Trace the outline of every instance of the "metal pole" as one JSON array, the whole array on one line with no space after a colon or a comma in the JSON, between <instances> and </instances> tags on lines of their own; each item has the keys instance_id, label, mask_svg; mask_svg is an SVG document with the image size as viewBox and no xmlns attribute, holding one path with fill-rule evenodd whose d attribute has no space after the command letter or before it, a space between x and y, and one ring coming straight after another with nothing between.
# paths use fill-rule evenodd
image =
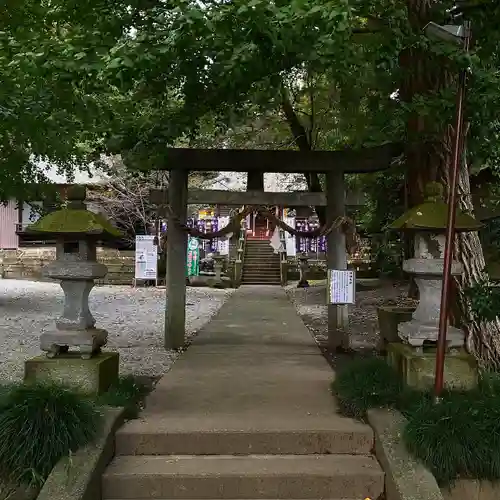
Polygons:
<instances>
[{"instance_id":1,"label":"metal pole","mask_svg":"<svg viewBox=\"0 0 500 500\"><path fill-rule=\"evenodd\" d=\"M457 98L455 132L453 156L450 174L450 182L448 202L448 217L444 255L443 276L437 348L436 359L434 393L436 400L439 400L444 384L444 367L446 351L446 340L449 312L449 296L451 281L451 270L455 231L457 196L458 173L461 160L463 143L462 136L464 118L463 114L466 86L467 70L463 69L460 73ZM468 54L471 37L471 24L467 20L464 24L465 33L464 42L464 50Z\"/></svg>"}]
</instances>

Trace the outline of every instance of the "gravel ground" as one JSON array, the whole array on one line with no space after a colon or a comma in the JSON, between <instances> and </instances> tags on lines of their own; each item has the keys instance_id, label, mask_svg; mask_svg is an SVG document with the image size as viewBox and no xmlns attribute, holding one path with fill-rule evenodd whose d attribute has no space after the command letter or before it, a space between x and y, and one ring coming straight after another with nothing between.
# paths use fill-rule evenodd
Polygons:
<instances>
[{"instance_id":1,"label":"gravel ground","mask_svg":"<svg viewBox=\"0 0 500 500\"><path fill-rule=\"evenodd\" d=\"M355 350L375 350L378 342L378 328L377 307L383 305L413 305L414 301L407 298L408 283L394 283L389 281L380 282L376 287L368 285L358 288L356 295L356 305L349 307L349 325L348 330L350 343L350 347ZM319 282L306 289L296 289L296 283L287 286L287 292L304 322L311 331L320 345L324 345L327 338L328 329L327 324L326 286L324 282Z\"/></svg>"},{"instance_id":2,"label":"gravel ground","mask_svg":"<svg viewBox=\"0 0 500 500\"><path fill-rule=\"evenodd\" d=\"M131 373L151 377L158 377L168 370L179 354L163 349L163 334L165 299L165 290L152 288L135 288L123 286L101 286L93 288L90 298L90 308L96 320L96 326L107 329L109 336L108 349L119 351L121 362L121 374ZM54 326L54 320L62 312L63 294L59 284L12 280L0 280L0 382L22 379L24 367L23 363L26 359L39 354L39 336L41 332ZM186 332L191 336L210 320L230 295L232 291L203 288L191 288L187 287Z\"/></svg>"}]
</instances>

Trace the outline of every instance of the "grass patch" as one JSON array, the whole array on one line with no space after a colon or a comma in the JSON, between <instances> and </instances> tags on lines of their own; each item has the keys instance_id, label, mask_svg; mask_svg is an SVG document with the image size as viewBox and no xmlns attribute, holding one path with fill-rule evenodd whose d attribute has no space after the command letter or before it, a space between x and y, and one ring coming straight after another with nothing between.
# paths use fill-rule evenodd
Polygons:
<instances>
[{"instance_id":1,"label":"grass patch","mask_svg":"<svg viewBox=\"0 0 500 500\"><path fill-rule=\"evenodd\" d=\"M145 397L152 389L152 382L140 379L131 375L121 377L116 384L112 385L107 392L98 397L97 402L101 405L105 405L115 407L125 407L125 418L129 419L136 418L142 408L142 404Z\"/></svg>"},{"instance_id":2,"label":"grass patch","mask_svg":"<svg viewBox=\"0 0 500 500\"><path fill-rule=\"evenodd\" d=\"M103 416L100 410L102 406L125 407L125 418L136 418L141 408L144 397L152 390L153 382L148 379L140 379L133 376L126 376L121 378L107 392L99 396L90 397L58 385L40 384L0 385L0 478L9 484L22 485L37 489L43 484L57 462L62 458L70 455L96 438L101 430L103 421Z\"/></svg>"},{"instance_id":3,"label":"grass patch","mask_svg":"<svg viewBox=\"0 0 500 500\"><path fill-rule=\"evenodd\" d=\"M15 483L39 486L43 483L54 466L61 457L69 455L95 438L101 428L102 414L93 402L65 388L53 385L18 385L3 392L0 403L0 471L3 477Z\"/></svg>"},{"instance_id":4,"label":"grass patch","mask_svg":"<svg viewBox=\"0 0 500 500\"><path fill-rule=\"evenodd\" d=\"M500 478L500 398L498 394L494 397L487 396L480 390L463 392L453 391L444 394L441 403L435 404L431 401L417 408L408 415L408 421L403 433L403 438L408 450L426 464L440 484L447 484L460 477L467 478L495 480Z\"/></svg>"},{"instance_id":5,"label":"grass patch","mask_svg":"<svg viewBox=\"0 0 500 500\"><path fill-rule=\"evenodd\" d=\"M364 418L368 409L380 407L398 407L398 402L404 388L399 375L381 358L371 357L355 359L339 370L332 385L332 391L336 395L341 413L349 417Z\"/></svg>"},{"instance_id":6,"label":"grass patch","mask_svg":"<svg viewBox=\"0 0 500 500\"><path fill-rule=\"evenodd\" d=\"M483 374L477 388L469 391L444 391L441 403L434 403L431 391L424 392L406 387L396 372L382 358L362 358L354 360L338 370L332 389L338 400L341 413L351 417L364 418L369 408L396 408L408 419L401 436L408 450L428 467L441 485L449 484L459 478L500 480L500 374Z\"/></svg>"}]
</instances>

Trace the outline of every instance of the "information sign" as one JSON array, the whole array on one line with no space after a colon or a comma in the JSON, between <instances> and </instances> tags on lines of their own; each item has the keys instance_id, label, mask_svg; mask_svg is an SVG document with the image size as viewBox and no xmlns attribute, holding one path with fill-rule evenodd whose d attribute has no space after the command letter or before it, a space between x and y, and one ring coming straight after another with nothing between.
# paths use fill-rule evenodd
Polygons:
<instances>
[{"instance_id":1,"label":"information sign","mask_svg":"<svg viewBox=\"0 0 500 500\"><path fill-rule=\"evenodd\" d=\"M333 304L355 304L355 270L336 270L328 269L328 303Z\"/></svg>"},{"instance_id":2,"label":"information sign","mask_svg":"<svg viewBox=\"0 0 500 500\"><path fill-rule=\"evenodd\" d=\"M135 262L135 280L157 280L158 262L158 248L155 244L155 236L151 235L136 235Z\"/></svg>"}]
</instances>

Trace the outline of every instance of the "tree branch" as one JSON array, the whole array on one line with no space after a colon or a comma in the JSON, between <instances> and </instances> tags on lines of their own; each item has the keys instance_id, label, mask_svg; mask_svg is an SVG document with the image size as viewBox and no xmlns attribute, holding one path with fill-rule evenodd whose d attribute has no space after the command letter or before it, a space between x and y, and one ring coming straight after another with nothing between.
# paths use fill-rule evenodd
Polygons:
<instances>
[{"instance_id":1,"label":"tree branch","mask_svg":"<svg viewBox=\"0 0 500 500\"><path fill-rule=\"evenodd\" d=\"M286 89L283 85L281 90L282 100L281 106L285 117L299 150L304 151L310 151L313 145L309 142L307 133L303 125L300 121L293 107ZM306 173L305 176L309 191L314 192L322 192L323 190L317 173ZM318 216L321 225L326 224L326 212L325 207L314 207Z\"/></svg>"}]
</instances>

